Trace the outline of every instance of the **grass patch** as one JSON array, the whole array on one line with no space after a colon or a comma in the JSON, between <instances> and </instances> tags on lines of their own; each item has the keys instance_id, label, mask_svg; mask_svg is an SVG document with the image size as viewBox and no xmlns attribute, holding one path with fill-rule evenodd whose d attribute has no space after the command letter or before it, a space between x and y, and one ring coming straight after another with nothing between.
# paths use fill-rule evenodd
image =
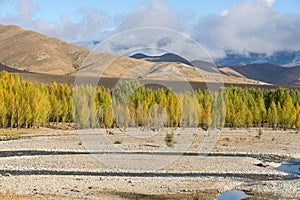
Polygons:
<instances>
[{"instance_id":1,"label":"grass patch","mask_svg":"<svg viewBox=\"0 0 300 200\"><path fill-rule=\"evenodd\" d=\"M6 131L0 131L0 141L5 141L18 139L22 136L20 135L27 134L21 131L8 131L4 130Z\"/></svg>"},{"instance_id":2,"label":"grass patch","mask_svg":"<svg viewBox=\"0 0 300 200\"><path fill-rule=\"evenodd\" d=\"M11 199L16 200L44 200L48 198L44 197L38 197L27 195L22 195L16 194L12 192L6 192L4 193L0 193L0 199L3 200L13 200Z\"/></svg>"},{"instance_id":3,"label":"grass patch","mask_svg":"<svg viewBox=\"0 0 300 200\"><path fill-rule=\"evenodd\" d=\"M255 137L258 139L261 139L263 132L261 128L258 129L258 133Z\"/></svg>"},{"instance_id":4,"label":"grass patch","mask_svg":"<svg viewBox=\"0 0 300 200\"><path fill-rule=\"evenodd\" d=\"M12 129L4 129L0 130L0 137L1 135L6 136L18 136L22 134L26 134L38 132L46 130L52 130L48 128L29 129L18 129L14 128Z\"/></svg>"},{"instance_id":5,"label":"grass patch","mask_svg":"<svg viewBox=\"0 0 300 200\"><path fill-rule=\"evenodd\" d=\"M121 140L118 140L114 141L114 144L122 144L122 141Z\"/></svg>"},{"instance_id":6,"label":"grass patch","mask_svg":"<svg viewBox=\"0 0 300 200\"><path fill-rule=\"evenodd\" d=\"M42 131L47 131L52 129L47 128L29 129L18 129L14 128L12 129L0 129L0 141L14 140L17 139L24 137L29 137L25 135L27 134L33 134Z\"/></svg>"},{"instance_id":7,"label":"grass patch","mask_svg":"<svg viewBox=\"0 0 300 200\"><path fill-rule=\"evenodd\" d=\"M81 200L89 200L89 198L83 197L85 198L73 197L73 196L71 197L59 195L43 194L39 194L39 196L33 195L31 195L17 194L13 192L7 191L8 192L0 193L0 199L3 200L40 200L57 199L64 199Z\"/></svg>"},{"instance_id":8,"label":"grass patch","mask_svg":"<svg viewBox=\"0 0 300 200\"><path fill-rule=\"evenodd\" d=\"M170 132L172 133L167 133L165 138L165 142L168 147L173 147L175 143L175 136L173 131Z\"/></svg>"}]
</instances>

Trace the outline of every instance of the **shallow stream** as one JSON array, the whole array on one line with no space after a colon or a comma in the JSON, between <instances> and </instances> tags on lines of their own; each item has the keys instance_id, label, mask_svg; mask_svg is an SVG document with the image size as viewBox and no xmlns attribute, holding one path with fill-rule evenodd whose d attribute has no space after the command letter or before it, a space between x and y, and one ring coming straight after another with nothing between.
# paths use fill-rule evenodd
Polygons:
<instances>
[{"instance_id":1,"label":"shallow stream","mask_svg":"<svg viewBox=\"0 0 300 200\"><path fill-rule=\"evenodd\" d=\"M283 163L275 170L281 171L287 173L291 175L291 176L286 177L289 179L292 178L300 178L300 158L298 158L294 159L281 162ZM227 191L219 195L219 200L240 200L245 199L253 197L251 196L246 194L245 192L238 190L232 189L234 190ZM248 184L253 184L253 182L252 182ZM297 198L296 200L298 200Z\"/></svg>"}]
</instances>

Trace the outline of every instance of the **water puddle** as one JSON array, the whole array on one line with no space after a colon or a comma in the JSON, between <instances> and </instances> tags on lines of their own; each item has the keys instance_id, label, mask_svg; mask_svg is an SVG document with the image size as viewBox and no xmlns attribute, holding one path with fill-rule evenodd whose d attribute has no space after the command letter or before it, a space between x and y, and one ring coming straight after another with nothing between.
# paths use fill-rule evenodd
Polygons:
<instances>
[{"instance_id":1,"label":"water puddle","mask_svg":"<svg viewBox=\"0 0 300 200\"><path fill-rule=\"evenodd\" d=\"M248 195L244 192L239 190L231 190L226 192L225 192L221 194L220 195L218 199L219 200L240 200L250 198L253 196Z\"/></svg>"},{"instance_id":2,"label":"water puddle","mask_svg":"<svg viewBox=\"0 0 300 200\"><path fill-rule=\"evenodd\" d=\"M294 175L298 177L300 177L300 158L295 159L286 161L285 161L281 164L282 165L278 167L277 170L288 173Z\"/></svg>"}]
</instances>

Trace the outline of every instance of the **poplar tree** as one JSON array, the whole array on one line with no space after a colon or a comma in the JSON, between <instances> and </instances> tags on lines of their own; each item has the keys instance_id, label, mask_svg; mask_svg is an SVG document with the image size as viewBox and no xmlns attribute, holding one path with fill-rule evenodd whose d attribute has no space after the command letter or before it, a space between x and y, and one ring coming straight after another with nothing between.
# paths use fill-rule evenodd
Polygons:
<instances>
[{"instance_id":1,"label":"poplar tree","mask_svg":"<svg viewBox=\"0 0 300 200\"><path fill-rule=\"evenodd\" d=\"M203 128L207 128L210 127L212 119L211 117L212 107L211 97L209 91L205 90L203 94L203 98L202 103L203 109L201 115L203 118L204 125L205 127Z\"/></svg>"},{"instance_id":2,"label":"poplar tree","mask_svg":"<svg viewBox=\"0 0 300 200\"><path fill-rule=\"evenodd\" d=\"M113 122L112 101L109 90L102 87L97 87L96 92L96 100L95 106L96 104L96 110L98 121L99 126L101 127L108 128L112 127L113 123Z\"/></svg>"},{"instance_id":3,"label":"poplar tree","mask_svg":"<svg viewBox=\"0 0 300 200\"><path fill-rule=\"evenodd\" d=\"M181 106L178 97L169 89L167 89L166 93L168 100L169 103L167 108L168 118L168 126L173 127L174 127L178 126L180 122L181 112Z\"/></svg>"},{"instance_id":4,"label":"poplar tree","mask_svg":"<svg viewBox=\"0 0 300 200\"><path fill-rule=\"evenodd\" d=\"M51 105L48 96L48 92L44 85L43 84L40 86L36 86L32 88L31 93L31 108L33 121L32 119L32 125L35 127L40 127L40 126L45 124L49 119L49 115L51 111Z\"/></svg>"},{"instance_id":5,"label":"poplar tree","mask_svg":"<svg viewBox=\"0 0 300 200\"><path fill-rule=\"evenodd\" d=\"M197 127L199 123L199 119L200 115L199 110L199 104L197 99L195 95L194 95L189 92L185 92L185 93L179 95L180 102L182 110L181 115L180 123L180 127Z\"/></svg>"},{"instance_id":6,"label":"poplar tree","mask_svg":"<svg viewBox=\"0 0 300 200\"><path fill-rule=\"evenodd\" d=\"M284 129L289 128L287 127L293 128L291 127L295 124L296 118L296 110L293 104L291 96L288 94L286 94L284 102L282 108L282 124Z\"/></svg>"},{"instance_id":7,"label":"poplar tree","mask_svg":"<svg viewBox=\"0 0 300 200\"><path fill-rule=\"evenodd\" d=\"M246 122L247 127L251 127L253 124L253 115L250 109L247 109L246 118L245 122Z\"/></svg>"},{"instance_id":8,"label":"poplar tree","mask_svg":"<svg viewBox=\"0 0 300 200\"><path fill-rule=\"evenodd\" d=\"M296 110L296 117L295 126L298 131L300 128L300 106L297 101L295 108Z\"/></svg>"},{"instance_id":9,"label":"poplar tree","mask_svg":"<svg viewBox=\"0 0 300 200\"><path fill-rule=\"evenodd\" d=\"M0 89L0 120L2 129L6 128L7 122L7 116L8 112L7 105L5 102L6 98L5 93L5 91L2 86Z\"/></svg>"},{"instance_id":10,"label":"poplar tree","mask_svg":"<svg viewBox=\"0 0 300 200\"><path fill-rule=\"evenodd\" d=\"M268 121L269 125L273 127L274 130L276 126L277 126L278 120L278 114L276 105L274 101L272 101L268 110Z\"/></svg>"}]
</instances>

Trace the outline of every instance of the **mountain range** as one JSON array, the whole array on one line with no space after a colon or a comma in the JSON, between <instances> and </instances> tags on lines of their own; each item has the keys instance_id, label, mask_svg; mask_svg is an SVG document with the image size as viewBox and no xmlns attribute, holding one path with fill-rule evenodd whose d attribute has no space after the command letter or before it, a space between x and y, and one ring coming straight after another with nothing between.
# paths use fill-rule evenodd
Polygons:
<instances>
[{"instance_id":1,"label":"mountain range","mask_svg":"<svg viewBox=\"0 0 300 200\"><path fill-rule=\"evenodd\" d=\"M140 59L152 62L174 62L181 63L192 66L192 65L189 61L182 57L173 53L167 53L157 56L150 56L140 53L138 53L130 56L131 58Z\"/></svg>"},{"instance_id":2,"label":"mountain range","mask_svg":"<svg viewBox=\"0 0 300 200\"><path fill-rule=\"evenodd\" d=\"M197 61L189 61L178 55L170 53L154 56L150 56L140 53L129 56L121 56L109 53L95 52L79 46L29 30L25 30L19 27L10 25L8 26L0 25L0 71L5 70L11 73L19 73L22 77L39 82L49 82L53 81L62 82L72 82L78 74L83 74L88 77L95 77L99 76L99 71L94 67L99 67L103 70L100 75L105 78L110 79L121 78L133 78L143 80L154 80L177 81L182 79L195 82L218 82L220 77L224 83L233 84L268 85L268 84L283 85L293 85L300 86L299 76L300 72L300 66L288 67L284 67L267 63L261 64L247 64L219 66L216 68L214 64L199 60ZM289 61L293 58L286 55L283 59L289 57ZM93 45L97 44L100 41L94 41ZM298 57L298 53L295 53L294 57ZM295 64L298 58L294 58ZM235 62L240 63L239 58ZM87 66L93 65L92 68ZM222 62L220 60L217 64ZM92 59L89 58L93 55Z\"/></svg>"},{"instance_id":3,"label":"mountain range","mask_svg":"<svg viewBox=\"0 0 300 200\"><path fill-rule=\"evenodd\" d=\"M216 64L203 61L198 61L200 60L190 62L179 56L175 54L167 53L169 54L164 54L160 56L148 56L144 54L135 54L131 57L138 59L146 60L154 62L183 62L188 65L193 66L205 71L213 73L218 73L218 70L223 74L234 77L245 78L276 85L287 85L300 86L300 65L291 67L285 67L268 63L243 64L236 65L230 66L219 66L217 70ZM281 57L285 58L284 56Z\"/></svg>"},{"instance_id":4,"label":"mountain range","mask_svg":"<svg viewBox=\"0 0 300 200\"><path fill-rule=\"evenodd\" d=\"M242 64L244 65L262 63L268 63L281 66L288 67L292 67L300 65L300 51L293 51L289 50L283 51L276 51L271 54L253 52L241 53L235 51L229 50L225 50L225 56L218 58L214 58L214 61L217 66L232 66ZM84 41L76 42L75 44L91 50L92 50L98 46L101 42L100 40L92 40L90 41ZM131 56L135 57L139 59L140 59L141 56L145 58L146 56L147 58L152 57L141 53L137 53L137 54Z\"/></svg>"},{"instance_id":5,"label":"mountain range","mask_svg":"<svg viewBox=\"0 0 300 200\"><path fill-rule=\"evenodd\" d=\"M268 63L281 66L288 67L292 67L300 65L300 51L277 51L270 55L263 53L258 53L252 52L245 54L235 53L237 52L231 51L226 51L226 55L222 58L215 59L215 61L216 65L221 66L231 66L241 64L246 65L251 64L264 63Z\"/></svg>"}]
</instances>

